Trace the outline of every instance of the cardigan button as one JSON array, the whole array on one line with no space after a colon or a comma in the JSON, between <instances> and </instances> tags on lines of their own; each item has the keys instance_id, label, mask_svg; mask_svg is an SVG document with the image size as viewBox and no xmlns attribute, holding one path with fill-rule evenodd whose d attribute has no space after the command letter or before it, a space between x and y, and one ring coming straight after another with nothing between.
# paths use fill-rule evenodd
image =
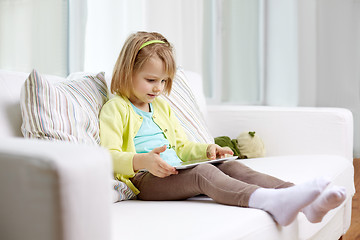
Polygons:
<instances>
[{"instance_id":1,"label":"cardigan button","mask_svg":"<svg viewBox=\"0 0 360 240\"><path fill-rule=\"evenodd\" d=\"M168 130L166 129L164 129L165 134Z\"/></svg>"}]
</instances>

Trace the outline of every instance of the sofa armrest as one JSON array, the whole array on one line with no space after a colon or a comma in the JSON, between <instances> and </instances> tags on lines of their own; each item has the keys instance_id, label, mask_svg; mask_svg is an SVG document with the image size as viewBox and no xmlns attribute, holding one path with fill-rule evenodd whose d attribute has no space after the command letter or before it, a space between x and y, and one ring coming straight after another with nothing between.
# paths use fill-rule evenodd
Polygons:
<instances>
[{"instance_id":1,"label":"sofa armrest","mask_svg":"<svg viewBox=\"0 0 360 240\"><path fill-rule=\"evenodd\" d=\"M91 239L111 239L111 216L110 212L111 200L111 193L110 182L112 170L110 156L107 151L97 146L89 146L77 144L18 138L0 139L0 188L1 192L0 203L0 239L34 239L43 240L64 239L68 240Z\"/></svg>"},{"instance_id":2,"label":"sofa armrest","mask_svg":"<svg viewBox=\"0 0 360 240\"><path fill-rule=\"evenodd\" d=\"M214 137L221 136L228 136L235 139L242 131L255 131L264 141L267 156L272 156L300 154L334 154L346 157L349 161L353 162L353 119L352 114L348 109L334 108L313 108L301 107L287 108L283 107L247 106L208 106L207 124Z\"/></svg>"}]
</instances>

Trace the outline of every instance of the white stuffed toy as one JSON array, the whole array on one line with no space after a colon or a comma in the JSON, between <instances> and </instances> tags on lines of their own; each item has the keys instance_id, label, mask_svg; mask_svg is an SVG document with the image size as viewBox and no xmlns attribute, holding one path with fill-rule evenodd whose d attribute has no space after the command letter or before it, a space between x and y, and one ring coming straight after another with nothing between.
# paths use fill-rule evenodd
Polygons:
<instances>
[{"instance_id":1,"label":"white stuffed toy","mask_svg":"<svg viewBox=\"0 0 360 240\"><path fill-rule=\"evenodd\" d=\"M265 149L264 144L260 137L256 135L255 136L255 132L242 132L237 138L237 146L240 151L241 155L246 156L246 158L251 158L264 157L265 155Z\"/></svg>"}]
</instances>

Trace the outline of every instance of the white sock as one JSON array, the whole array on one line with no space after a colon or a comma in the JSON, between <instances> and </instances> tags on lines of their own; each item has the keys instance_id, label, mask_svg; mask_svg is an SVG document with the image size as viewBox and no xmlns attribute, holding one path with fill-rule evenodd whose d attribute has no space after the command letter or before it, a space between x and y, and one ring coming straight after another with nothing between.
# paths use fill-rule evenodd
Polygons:
<instances>
[{"instance_id":1,"label":"white sock","mask_svg":"<svg viewBox=\"0 0 360 240\"><path fill-rule=\"evenodd\" d=\"M337 207L345 200L346 196L346 190L344 187L334 186L322 192L320 196L312 203L303 209L302 211L310 222L315 223L321 222L326 213L332 209L336 208Z\"/></svg>"},{"instance_id":2,"label":"white sock","mask_svg":"<svg viewBox=\"0 0 360 240\"><path fill-rule=\"evenodd\" d=\"M271 214L276 222L283 226L289 225L296 217L299 211L314 201L326 187L330 182L330 181L324 178L317 178L312 181L303 183L292 187L279 189L274 189L260 188L255 191L250 197L249 202L249 207L261 209L266 211Z\"/></svg>"}]
</instances>

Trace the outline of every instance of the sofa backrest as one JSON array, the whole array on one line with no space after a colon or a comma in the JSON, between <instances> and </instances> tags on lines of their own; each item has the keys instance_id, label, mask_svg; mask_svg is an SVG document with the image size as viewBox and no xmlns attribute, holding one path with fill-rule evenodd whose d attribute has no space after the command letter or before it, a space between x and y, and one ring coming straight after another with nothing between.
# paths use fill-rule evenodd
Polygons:
<instances>
[{"instance_id":1,"label":"sofa backrest","mask_svg":"<svg viewBox=\"0 0 360 240\"><path fill-rule=\"evenodd\" d=\"M0 70L0 137L18 137L22 136L21 129L22 120L20 106L20 90L29 73L15 72Z\"/></svg>"},{"instance_id":2,"label":"sofa backrest","mask_svg":"<svg viewBox=\"0 0 360 240\"><path fill-rule=\"evenodd\" d=\"M29 75L29 73L0 70L0 137L22 137L21 129L22 119L20 107L20 92L24 82ZM187 77L188 83L194 95L201 111L205 118L206 116L206 106L205 99L202 88L202 80L201 75L190 71L184 71ZM105 76L109 87L110 87L111 77ZM51 78L55 79L59 77L54 76L51 76Z\"/></svg>"}]
</instances>

